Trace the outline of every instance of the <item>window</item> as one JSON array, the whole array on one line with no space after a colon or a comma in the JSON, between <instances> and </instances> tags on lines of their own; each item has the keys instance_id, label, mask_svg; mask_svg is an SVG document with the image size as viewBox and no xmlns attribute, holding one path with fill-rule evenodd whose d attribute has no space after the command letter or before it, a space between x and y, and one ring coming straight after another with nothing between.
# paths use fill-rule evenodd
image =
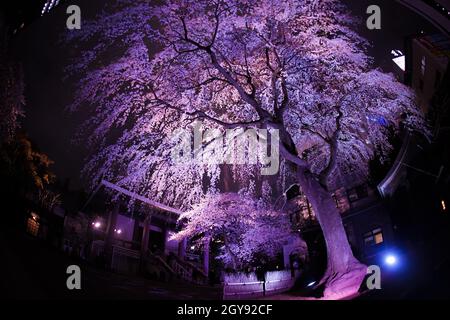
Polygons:
<instances>
[{"instance_id":1,"label":"window","mask_svg":"<svg viewBox=\"0 0 450 320\"><path fill-rule=\"evenodd\" d=\"M358 195L357 197L356 189L350 189L348 192L348 197L350 202L353 202L358 200Z\"/></svg>"},{"instance_id":2,"label":"window","mask_svg":"<svg viewBox=\"0 0 450 320\"><path fill-rule=\"evenodd\" d=\"M382 230L381 228L376 228L371 231L364 234L364 244L367 246L373 246L382 244L384 242Z\"/></svg>"},{"instance_id":3,"label":"window","mask_svg":"<svg viewBox=\"0 0 450 320\"><path fill-rule=\"evenodd\" d=\"M335 191L332 196L333 196L334 201L335 199L336 206L339 210L342 213L350 209L349 198L348 200L346 189L344 188L340 188Z\"/></svg>"}]
</instances>

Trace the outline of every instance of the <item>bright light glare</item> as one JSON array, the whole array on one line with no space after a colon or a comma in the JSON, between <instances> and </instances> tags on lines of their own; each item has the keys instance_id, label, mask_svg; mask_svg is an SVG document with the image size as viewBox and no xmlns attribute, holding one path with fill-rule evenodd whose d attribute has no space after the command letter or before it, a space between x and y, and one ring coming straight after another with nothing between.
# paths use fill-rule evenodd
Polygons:
<instances>
[{"instance_id":1,"label":"bright light glare","mask_svg":"<svg viewBox=\"0 0 450 320\"><path fill-rule=\"evenodd\" d=\"M102 225L101 224L100 222L97 222L93 223L93 226L96 228L98 228Z\"/></svg>"},{"instance_id":2,"label":"bright light glare","mask_svg":"<svg viewBox=\"0 0 450 320\"><path fill-rule=\"evenodd\" d=\"M397 258L393 255L388 255L387 257L386 255L385 261L388 265L392 265L391 266L396 264L397 262Z\"/></svg>"},{"instance_id":3,"label":"bright light glare","mask_svg":"<svg viewBox=\"0 0 450 320\"><path fill-rule=\"evenodd\" d=\"M317 281L313 281L311 282L306 286L310 287L313 286L316 282Z\"/></svg>"},{"instance_id":4,"label":"bright light glare","mask_svg":"<svg viewBox=\"0 0 450 320\"><path fill-rule=\"evenodd\" d=\"M446 209L446 204L444 200L441 201L442 210L445 211Z\"/></svg>"}]
</instances>

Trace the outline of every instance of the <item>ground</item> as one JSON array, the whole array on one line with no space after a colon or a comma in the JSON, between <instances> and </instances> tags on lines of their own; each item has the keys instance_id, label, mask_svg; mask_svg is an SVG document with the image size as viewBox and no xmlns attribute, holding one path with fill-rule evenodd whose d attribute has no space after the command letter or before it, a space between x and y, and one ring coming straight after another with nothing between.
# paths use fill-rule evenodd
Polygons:
<instances>
[{"instance_id":1,"label":"ground","mask_svg":"<svg viewBox=\"0 0 450 320\"><path fill-rule=\"evenodd\" d=\"M15 299L139 299L162 300L217 300L222 298L222 291L220 287L198 286L177 282L169 283L146 279L141 277L117 274L100 269L80 261L75 261L56 249L22 232L4 230L0 234L0 255L2 259L0 263L0 296ZM338 299L376 300L381 299L424 299L449 297L450 279L450 260L448 256L434 264L428 255L431 250L424 250L425 254L407 253L402 257L402 265L395 269L382 269L382 290L372 290L361 295L346 297L332 297ZM68 290L66 286L66 267L72 264L80 264L82 275L82 290ZM313 300L316 298L306 298L300 295L296 289L289 292L264 298L268 300Z\"/></svg>"},{"instance_id":2,"label":"ground","mask_svg":"<svg viewBox=\"0 0 450 320\"><path fill-rule=\"evenodd\" d=\"M160 300L164 299L177 300L200 300L221 299L222 288L205 286L194 286L183 283L166 283L133 276L115 274L72 259L56 249L46 245L35 239L19 232L0 233L0 254L2 258L0 280L1 297L6 297L12 299L101 299L143 299ZM82 277L81 290L68 290L66 286L66 267L72 264L80 265Z\"/></svg>"}]
</instances>

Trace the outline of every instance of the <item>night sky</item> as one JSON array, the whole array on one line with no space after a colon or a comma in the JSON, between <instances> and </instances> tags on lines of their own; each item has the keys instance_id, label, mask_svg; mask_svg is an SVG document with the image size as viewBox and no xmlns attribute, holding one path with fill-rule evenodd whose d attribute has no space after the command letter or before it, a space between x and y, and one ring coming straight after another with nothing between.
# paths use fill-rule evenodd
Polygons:
<instances>
[{"instance_id":1,"label":"night sky","mask_svg":"<svg viewBox=\"0 0 450 320\"><path fill-rule=\"evenodd\" d=\"M77 145L72 142L76 127L82 119L82 115L70 113L64 109L71 101L73 90L73 84L63 80L63 69L67 61L68 52L77 48L68 48L59 43L58 37L65 32L77 32L66 30L66 15L65 11L68 4L62 1L62 4L44 17L38 19L24 29L15 39L15 49L23 62L26 85L26 117L24 126L29 135L41 151L46 152L55 162L53 169L62 183L69 177L71 188L81 188L80 171L86 151L82 145ZM370 40L373 45L369 53L375 57L375 64L390 72L392 66L390 53L391 49L403 49L404 36L419 34L422 30L426 33L435 33L434 28L420 17L406 9L392 0L343 0L351 9L354 15L359 16L363 19L364 23L360 31L363 36ZM372 4L380 5L382 13L382 30L372 31L365 28L366 8ZM70 4L77 4L81 7L82 21L94 16L100 11L101 5L106 1L71 1Z\"/></svg>"}]
</instances>

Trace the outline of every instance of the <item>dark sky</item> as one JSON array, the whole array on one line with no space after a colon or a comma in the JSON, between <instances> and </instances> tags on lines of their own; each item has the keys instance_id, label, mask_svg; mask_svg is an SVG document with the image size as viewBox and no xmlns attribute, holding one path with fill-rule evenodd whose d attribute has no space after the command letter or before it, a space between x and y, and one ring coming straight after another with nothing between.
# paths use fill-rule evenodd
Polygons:
<instances>
[{"instance_id":1,"label":"dark sky","mask_svg":"<svg viewBox=\"0 0 450 320\"><path fill-rule=\"evenodd\" d=\"M360 34L370 41L372 45L370 53L375 59L376 66L380 66L388 72L392 66L390 53L392 49L403 49L405 37L419 34L422 30L426 33L436 33L437 31L430 23L415 13L407 9L402 5L393 0L341 0L347 4L355 16L361 17L364 21L363 25L359 30ZM366 12L367 7L371 5L378 5L381 10L381 30L370 30L365 27L365 21L369 15Z\"/></svg>"},{"instance_id":2,"label":"dark sky","mask_svg":"<svg viewBox=\"0 0 450 320\"><path fill-rule=\"evenodd\" d=\"M16 45L17 53L23 61L26 85L26 113L25 128L32 139L42 151L47 152L55 162L53 169L61 181L70 178L72 188L79 188L82 184L80 178L80 172L84 157L86 153L83 146L76 145L71 142L76 127L80 122L80 115L68 113L65 108L70 102L73 92L73 85L62 80L64 66L67 61L67 54L72 48L65 47L58 43L58 37L64 32L68 32L65 27L67 15L65 11L68 4L64 1L60 6L47 15L38 19L26 28L16 39ZM435 32L433 27L418 16L404 8L393 0L343 0L351 9L354 15L359 16L365 21L367 16L366 9L369 5L375 4L381 6L382 16L382 30L372 31L365 28L365 23L360 30L361 34L370 40L373 45L370 52L375 58L376 65L381 66L388 71L391 66L390 53L391 49L402 49L405 36L416 34L423 30L428 33ZM81 5L82 20L94 16L99 10L103 1L84 1L80 0L69 3Z\"/></svg>"},{"instance_id":3,"label":"dark sky","mask_svg":"<svg viewBox=\"0 0 450 320\"><path fill-rule=\"evenodd\" d=\"M66 111L66 107L70 102L73 95L74 88L72 83L63 81L63 70L68 61L68 55L72 48L61 45L60 38L63 33L68 31L66 27L66 20L68 16L65 11L69 4L77 4L81 7L82 20L94 17L100 10L102 1L79 0L68 3L64 2L48 14L37 19L24 30L16 40L17 52L23 63L25 75L26 115L24 127L31 138L41 150L47 153L55 162L53 170L62 183L69 178L72 189L81 187L80 172L86 153L82 145L77 145L72 142L77 125L81 123L81 118L79 114Z\"/></svg>"}]
</instances>

